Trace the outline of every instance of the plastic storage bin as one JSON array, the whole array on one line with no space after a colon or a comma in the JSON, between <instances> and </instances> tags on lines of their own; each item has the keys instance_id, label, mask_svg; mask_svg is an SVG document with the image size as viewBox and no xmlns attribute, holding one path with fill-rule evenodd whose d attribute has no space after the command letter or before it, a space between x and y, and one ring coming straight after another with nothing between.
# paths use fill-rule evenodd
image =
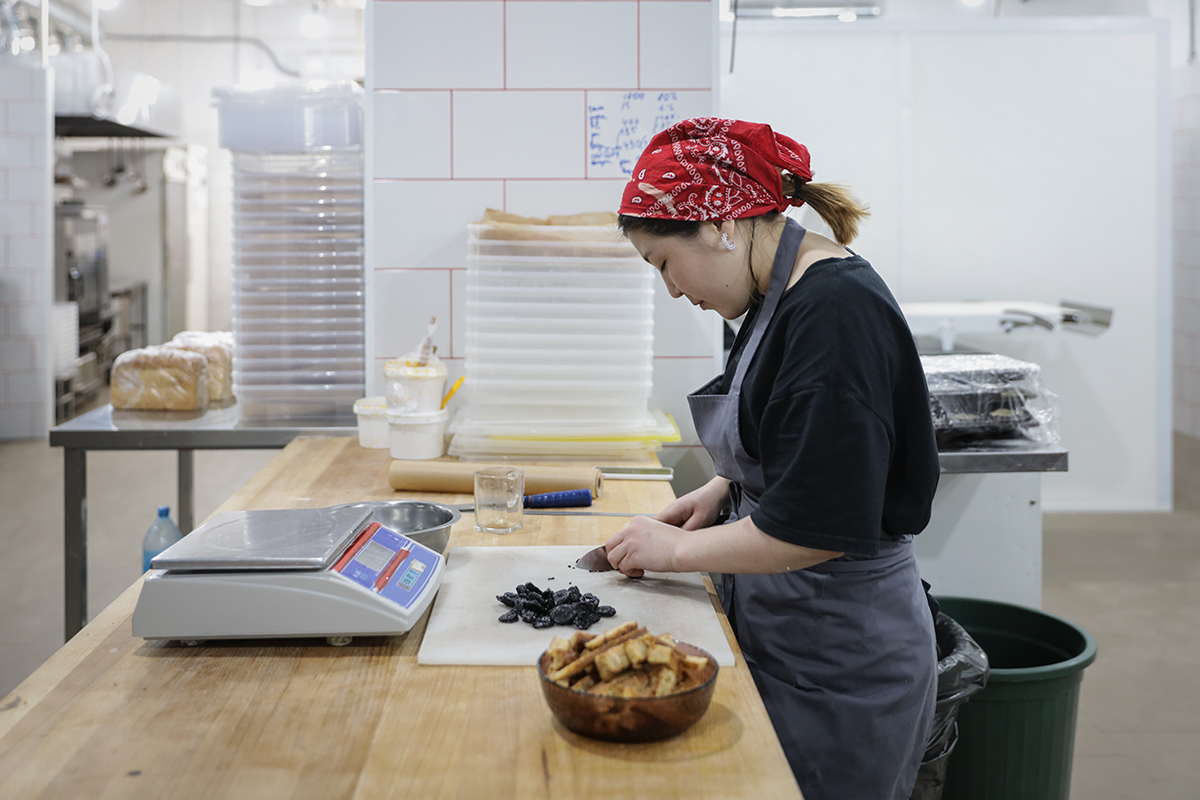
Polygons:
<instances>
[{"instance_id":1,"label":"plastic storage bin","mask_svg":"<svg viewBox=\"0 0 1200 800\"><path fill-rule=\"evenodd\" d=\"M987 687L961 708L958 719L959 739L948 764L943 799L961 800L1067 800L1069 794L1079 692L1084 669L1093 662L1098 652L1094 638L1078 625L1036 609L994 601L951 597L938 598L942 612L957 621L986 652L991 666Z\"/></svg>"},{"instance_id":2,"label":"plastic storage bin","mask_svg":"<svg viewBox=\"0 0 1200 800\"><path fill-rule=\"evenodd\" d=\"M466 460L494 460L511 456L529 459L563 459L646 460L662 443L654 434L658 421L647 408L652 388L654 273L615 228L595 227L478 224L469 226L465 340L467 403L456 423L450 453ZM663 436L678 435L672 423ZM591 434L599 426L604 435Z\"/></svg>"},{"instance_id":3,"label":"plastic storage bin","mask_svg":"<svg viewBox=\"0 0 1200 800\"><path fill-rule=\"evenodd\" d=\"M213 92L219 108L220 144L234 151L233 213L233 270L234 386L245 417L351 415L353 401L362 397L365 374L363 239L364 222L363 163L361 148L362 90L352 83L308 82L255 90L220 89Z\"/></svg>"}]
</instances>

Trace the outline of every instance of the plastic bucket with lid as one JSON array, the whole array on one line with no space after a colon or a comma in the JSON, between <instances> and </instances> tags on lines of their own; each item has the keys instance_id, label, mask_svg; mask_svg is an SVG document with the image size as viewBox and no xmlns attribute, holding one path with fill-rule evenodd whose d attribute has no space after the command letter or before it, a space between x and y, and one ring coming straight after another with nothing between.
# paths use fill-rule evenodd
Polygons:
<instances>
[{"instance_id":1,"label":"plastic bucket with lid","mask_svg":"<svg viewBox=\"0 0 1200 800\"><path fill-rule=\"evenodd\" d=\"M948 764L943 799L951 800L1066 800L1069 795L1079 694L1084 669L1094 661L1098 650L1094 638L1083 628L1067 620L1032 608L982 599L939 597L941 611L961 624L987 654L991 668L986 687L962 707L958 715L959 739Z\"/></svg>"},{"instance_id":2,"label":"plastic bucket with lid","mask_svg":"<svg viewBox=\"0 0 1200 800\"><path fill-rule=\"evenodd\" d=\"M414 460L427 460L441 457L445 450L445 435L449 413L446 409L425 413L410 413L401 414L387 413L390 453L393 459Z\"/></svg>"}]
</instances>

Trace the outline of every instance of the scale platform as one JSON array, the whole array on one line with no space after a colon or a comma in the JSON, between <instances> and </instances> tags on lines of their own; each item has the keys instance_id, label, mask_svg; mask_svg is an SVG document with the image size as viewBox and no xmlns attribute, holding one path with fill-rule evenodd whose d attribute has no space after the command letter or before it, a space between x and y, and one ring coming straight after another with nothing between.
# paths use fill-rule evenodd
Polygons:
<instances>
[{"instance_id":1,"label":"scale platform","mask_svg":"<svg viewBox=\"0 0 1200 800\"><path fill-rule=\"evenodd\" d=\"M133 635L148 639L175 639L188 642L212 639L276 637L325 637L335 644L345 644L354 636L398 635L410 629L427 609L441 584L445 561L441 553L417 541L415 537L444 532L461 517L457 510L431 503L398 501L312 509L223 512L153 559L133 615Z\"/></svg>"}]
</instances>

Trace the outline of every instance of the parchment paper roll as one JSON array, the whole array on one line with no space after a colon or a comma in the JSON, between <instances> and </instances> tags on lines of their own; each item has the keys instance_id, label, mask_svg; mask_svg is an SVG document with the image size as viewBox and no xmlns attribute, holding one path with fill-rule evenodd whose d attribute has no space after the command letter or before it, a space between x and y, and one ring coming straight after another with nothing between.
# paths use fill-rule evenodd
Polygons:
<instances>
[{"instance_id":1,"label":"parchment paper roll","mask_svg":"<svg viewBox=\"0 0 1200 800\"><path fill-rule=\"evenodd\" d=\"M474 471L490 464L469 462L393 460L389 472L389 485L396 491L420 491L474 494ZM577 489L590 489L595 497L600 497L602 488L602 475L599 469L591 467L566 467L508 464L500 466L517 466L524 472L525 494L536 494Z\"/></svg>"}]
</instances>

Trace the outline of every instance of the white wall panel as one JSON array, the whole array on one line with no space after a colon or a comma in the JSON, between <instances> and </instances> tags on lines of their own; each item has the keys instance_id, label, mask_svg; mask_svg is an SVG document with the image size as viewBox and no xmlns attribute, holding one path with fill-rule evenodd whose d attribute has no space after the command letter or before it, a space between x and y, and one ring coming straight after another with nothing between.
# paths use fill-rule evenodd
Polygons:
<instances>
[{"instance_id":1,"label":"white wall panel","mask_svg":"<svg viewBox=\"0 0 1200 800\"><path fill-rule=\"evenodd\" d=\"M581 91L514 91L496 92L463 91L453 93L455 177L465 178L583 178L585 171L584 133L586 121L585 93Z\"/></svg>"},{"instance_id":2,"label":"white wall panel","mask_svg":"<svg viewBox=\"0 0 1200 800\"><path fill-rule=\"evenodd\" d=\"M537 0L533 2L508 2L506 6L507 66L507 88L579 88L636 85L638 60L637 41L637 3L614 0L599 2Z\"/></svg>"},{"instance_id":3,"label":"white wall panel","mask_svg":"<svg viewBox=\"0 0 1200 800\"><path fill-rule=\"evenodd\" d=\"M402 2L379 2L373 4L374 23L366 32L371 39L374 88L429 88L448 89L471 88L502 88L504 79L504 3L493 0L478 2L467 0L424 2L413 0Z\"/></svg>"},{"instance_id":4,"label":"white wall panel","mask_svg":"<svg viewBox=\"0 0 1200 800\"><path fill-rule=\"evenodd\" d=\"M436 317L439 323L433 340L440 354L448 354L450 350L450 270L377 270L374 276L375 292L391 297L410 298L412 302L389 313L386 309L378 309L375 328L375 357L385 359L397 358L414 350L425 337L429 317Z\"/></svg>"},{"instance_id":5,"label":"white wall panel","mask_svg":"<svg viewBox=\"0 0 1200 800\"><path fill-rule=\"evenodd\" d=\"M554 214L571 214L602 211L612 211L619 207L626 180L620 178L611 180L512 180L505 183L505 199L507 210L525 216L545 217Z\"/></svg>"},{"instance_id":6,"label":"white wall panel","mask_svg":"<svg viewBox=\"0 0 1200 800\"><path fill-rule=\"evenodd\" d=\"M690 2L686 0L671 0L667 2L640 2L640 88L661 89L711 88L714 56L710 43L713 33L713 8L708 2Z\"/></svg>"},{"instance_id":7,"label":"white wall panel","mask_svg":"<svg viewBox=\"0 0 1200 800\"><path fill-rule=\"evenodd\" d=\"M499 181L375 181L368 189L372 196L374 224L369 232L368 257L373 267L379 269L466 268L466 226L469 221L481 219L486 207L503 207L503 184Z\"/></svg>"},{"instance_id":8,"label":"white wall panel","mask_svg":"<svg viewBox=\"0 0 1200 800\"><path fill-rule=\"evenodd\" d=\"M377 92L371 133L375 142L374 157L375 176L386 178L452 178L451 92L446 91Z\"/></svg>"}]
</instances>

